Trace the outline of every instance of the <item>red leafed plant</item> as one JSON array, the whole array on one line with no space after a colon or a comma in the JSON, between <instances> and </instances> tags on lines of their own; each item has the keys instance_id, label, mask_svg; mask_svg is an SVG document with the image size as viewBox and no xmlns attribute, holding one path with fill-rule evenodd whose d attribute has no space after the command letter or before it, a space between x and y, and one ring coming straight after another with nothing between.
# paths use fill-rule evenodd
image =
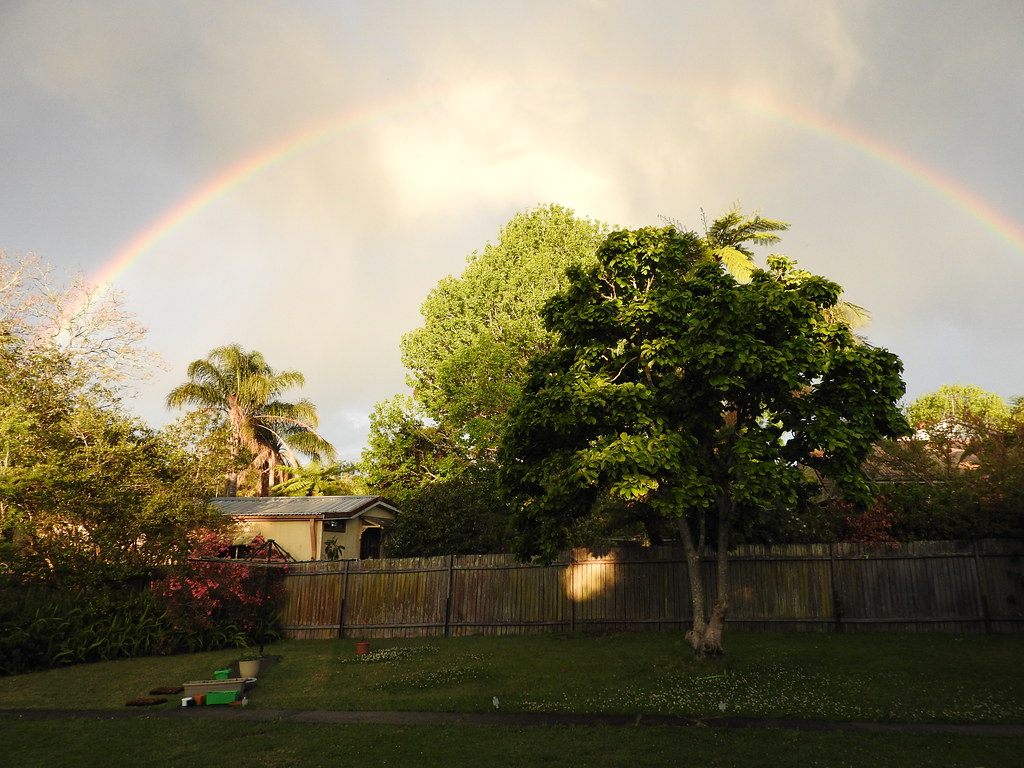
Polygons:
<instances>
[{"instance_id":1,"label":"red leafed plant","mask_svg":"<svg viewBox=\"0 0 1024 768\"><path fill-rule=\"evenodd\" d=\"M208 532L198 542L189 561L164 578L152 583L152 589L162 604L174 629L179 635L180 643L190 650L237 645L263 644L274 633L272 616L284 595L282 566L227 559L232 543L231 537L223 533ZM256 549L265 541L258 535L250 544L250 548Z\"/></svg>"},{"instance_id":2,"label":"red leafed plant","mask_svg":"<svg viewBox=\"0 0 1024 768\"><path fill-rule=\"evenodd\" d=\"M885 544L893 548L900 546L898 540L893 534L893 529L900 521L900 516L888 510L885 497L879 497L871 508L859 514L845 516L845 522L848 529L844 540L852 543Z\"/></svg>"}]
</instances>

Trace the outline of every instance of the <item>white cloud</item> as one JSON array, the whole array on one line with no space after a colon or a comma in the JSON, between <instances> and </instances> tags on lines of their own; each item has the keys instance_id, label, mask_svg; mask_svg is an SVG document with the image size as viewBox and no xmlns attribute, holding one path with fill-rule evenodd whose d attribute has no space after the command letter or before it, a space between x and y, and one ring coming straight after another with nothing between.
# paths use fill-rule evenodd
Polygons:
<instances>
[{"instance_id":1,"label":"white cloud","mask_svg":"<svg viewBox=\"0 0 1024 768\"><path fill-rule=\"evenodd\" d=\"M162 213L245 158L334 119L339 129L250 177L167 235L120 282L173 370L147 387L139 406L158 421L166 389L180 381L186 363L231 340L262 350L274 366L301 369L336 443L357 445L366 424L352 416L403 387L397 340L419 322L418 306L440 277L462 270L467 253L482 247L517 210L553 201L614 225L652 225L665 213L699 228L702 207L712 217L734 200L795 225L780 247L808 268L835 278L877 318L869 333L902 348L912 387L928 386L949 371L1013 395L1024 370L1006 345L1022 331L1013 290L1024 282L1024 252L1009 246L950 201L854 145L755 105L758 99L792 105L864 131L1019 212L1024 141L1019 131L1024 40L1019 11L1013 3L957 10L957 4L793 0L693 3L601 1L437 4L166 0L98 0L85 4L37 0L0 10L0 140L7 176L0 194L0 234L53 261L92 270Z\"/></svg>"}]
</instances>

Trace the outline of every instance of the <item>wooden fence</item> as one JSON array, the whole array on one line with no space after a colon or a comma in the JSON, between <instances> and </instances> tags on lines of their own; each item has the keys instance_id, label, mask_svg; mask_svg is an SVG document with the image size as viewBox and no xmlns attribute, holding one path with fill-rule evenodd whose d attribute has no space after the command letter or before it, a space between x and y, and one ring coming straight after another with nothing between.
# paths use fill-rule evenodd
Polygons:
<instances>
[{"instance_id":1,"label":"wooden fence","mask_svg":"<svg viewBox=\"0 0 1024 768\"><path fill-rule=\"evenodd\" d=\"M549 566L521 564L508 555L497 555L299 563L288 566L283 623L287 636L298 639L348 637L366 638L511 633L681 629L689 625L689 590L685 559L680 549L651 547L601 551L573 550ZM975 542L934 542L903 544L896 548L849 544L742 547L731 556L730 629L774 631L939 631L960 633L1024 632L1024 542L990 540ZM709 556L703 563L709 582L715 564Z\"/></svg>"}]
</instances>

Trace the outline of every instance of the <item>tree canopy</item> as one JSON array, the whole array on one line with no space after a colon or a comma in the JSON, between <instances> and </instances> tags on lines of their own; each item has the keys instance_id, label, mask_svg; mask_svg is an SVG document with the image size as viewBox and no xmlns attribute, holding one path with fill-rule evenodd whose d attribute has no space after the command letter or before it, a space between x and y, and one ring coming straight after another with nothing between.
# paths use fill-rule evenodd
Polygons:
<instances>
[{"instance_id":1,"label":"tree canopy","mask_svg":"<svg viewBox=\"0 0 1024 768\"><path fill-rule=\"evenodd\" d=\"M535 354L549 350L555 338L542 324L540 310L549 297L565 286L567 268L591 263L605 230L601 224L576 217L573 211L551 204L515 215L500 231L498 241L471 255L461 277L445 277L429 295L421 308L424 326L408 333L402 340L403 359L415 398L427 415L450 434L464 440L473 454L487 456L495 451L503 429L508 408L519 394L528 362Z\"/></svg>"},{"instance_id":2,"label":"tree canopy","mask_svg":"<svg viewBox=\"0 0 1024 768\"><path fill-rule=\"evenodd\" d=\"M676 524L689 559L695 626L688 637L697 654L720 651L720 631L727 605L727 552L731 528L794 504L810 469L828 477L849 497L866 503L871 493L860 466L875 440L904 433L906 424L896 405L904 390L899 359L888 351L858 342L847 324L828 312L840 301L840 286L800 270L785 257L770 256L768 270L753 269L748 282L740 282L707 253L707 241L669 226L611 233L599 250L595 267L571 269L568 287L551 299L542 311L546 329L558 335L553 350L534 359L521 398L513 408L498 456L503 480L518 504L513 526L519 555L554 557L603 497L640 506ZM719 555L717 602L711 615L706 614L697 550L705 540L714 541Z\"/></svg>"},{"instance_id":3,"label":"tree canopy","mask_svg":"<svg viewBox=\"0 0 1024 768\"><path fill-rule=\"evenodd\" d=\"M378 404L371 418L371 431L361 465L370 488L402 504L406 522L400 516L392 540L406 554L434 553L443 541L460 551L479 550L501 540L500 530L483 536L466 528L450 530L445 516L433 514L441 504L466 506L488 494L481 490L490 483L492 503L487 515L490 524L503 528L501 512L495 510L494 457L507 420L508 409L521 392L528 362L536 354L551 349L555 336L543 326L540 310L551 295L566 285L566 268L593 263L594 254L606 230L602 224L577 217L571 210L553 204L518 213L502 228L497 241L470 255L462 276L443 278L422 304L423 325L402 338L402 354L413 396L400 395ZM406 523L416 528L407 535L402 530ZM415 500L424 494L422 506Z\"/></svg>"},{"instance_id":4,"label":"tree canopy","mask_svg":"<svg viewBox=\"0 0 1024 768\"><path fill-rule=\"evenodd\" d=\"M1007 422L1012 410L999 395L970 384L947 384L934 391L920 396L907 406L907 417L912 425L927 432L941 432L970 434L973 428L981 423L995 425Z\"/></svg>"},{"instance_id":5,"label":"tree canopy","mask_svg":"<svg viewBox=\"0 0 1024 768\"><path fill-rule=\"evenodd\" d=\"M187 552L197 528L218 524L214 514L203 503L202 477L192 456L118 408L115 393L90 351L49 342L14 324L0 331L0 512L0 577L21 582L45 582L73 588L139 577ZM0 316L8 316L8 299L19 306L31 296L17 292L0 294Z\"/></svg>"}]
</instances>

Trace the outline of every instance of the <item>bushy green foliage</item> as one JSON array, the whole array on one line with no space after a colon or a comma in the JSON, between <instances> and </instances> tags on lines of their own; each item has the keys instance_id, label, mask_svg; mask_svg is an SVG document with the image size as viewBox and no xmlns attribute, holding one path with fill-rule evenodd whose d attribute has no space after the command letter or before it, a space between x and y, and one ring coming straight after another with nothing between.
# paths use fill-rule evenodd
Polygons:
<instances>
[{"instance_id":1,"label":"bushy green foliage","mask_svg":"<svg viewBox=\"0 0 1024 768\"><path fill-rule=\"evenodd\" d=\"M25 582L73 583L77 588L90 583L116 582L140 576L188 551L191 533L201 526L217 524L214 515L200 500L203 495L192 457L95 394L95 385L83 385L59 353L32 350L10 339L0 349L6 373L0 391L0 574Z\"/></svg>"},{"instance_id":2,"label":"bushy green foliage","mask_svg":"<svg viewBox=\"0 0 1024 768\"><path fill-rule=\"evenodd\" d=\"M462 276L443 279L422 305L424 324L403 337L402 350L413 397L399 396L377 404L361 466L370 489L396 502L402 509L388 552L410 555L459 552L498 551L502 542L504 508L493 485L495 452L506 425L508 410L521 391L528 362L534 354L549 350L555 337L543 327L539 311L547 299L565 283L567 267L590 263L606 229L601 224L576 217L573 211L552 204L518 214L501 229L498 241L471 255ZM470 516L458 523L455 509ZM482 510L473 506L489 499Z\"/></svg>"},{"instance_id":3,"label":"bushy green foliage","mask_svg":"<svg viewBox=\"0 0 1024 768\"><path fill-rule=\"evenodd\" d=\"M1018 538L1024 535L1024 412L1019 403L1009 405L999 396L972 385L947 385L912 402L907 409L908 418L917 428L911 439L880 442L867 464L871 473L879 479L880 501L893 516L893 535L901 540L932 539Z\"/></svg>"},{"instance_id":4,"label":"bushy green foliage","mask_svg":"<svg viewBox=\"0 0 1024 768\"><path fill-rule=\"evenodd\" d=\"M60 587L50 584L25 585L6 579L0 594L0 676L81 663L158 654L201 651L262 644L279 639L278 611L283 594L282 570L262 565L199 559L166 568L164 576L147 586L144 580L131 583L88 582ZM191 554L200 559L222 554L231 538L212 532L203 537Z\"/></svg>"},{"instance_id":5,"label":"bushy green foliage","mask_svg":"<svg viewBox=\"0 0 1024 768\"><path fill-rule=\"evenodd\" d=\"M426 485L417 493L409 495L402 503L401 512L387 539L387 553L389 557L422 557L455 554L481 554L501 552L507 548L507 531L509 512L507 501L495 492L494 469L474 468L455 476Z\"/></svg>"},{"instance_id":6,"label":"bushy green foliage","mask_svg":"<svg viewBox=\"0 0 1024 768\"><path fill-rule=\"evenodd\" d=\"M906 430L895 404L903 390L898 359L887 351L858 343L844 323L829 319L822 310L835 306L841 292L837 285L799 270L782 257L771 257L769 270L754 270L749 283L740 283L715 262L705 258L702 240L670 228L613 233L601 248L598 267L573 272L569 288L552 299L544 311L548 327L559 334L559 347L537 359L499 455L505 479L522 502L515 524L520 553L553 555L565 546L572 522L589 514L604 493L626 504L645 504L667 520L685 520L695 540L722 520L735 527L766 513L795 506L807 481L803 466L825 473L862 504L871 498L860 465L876 439Z\"/></svg>"},{"instance_id":7,"label":"bushy green foliage","mask_svg":"<svg viewBox=\"0 0 1024 768\"><path fill-rule=\"evenodd\" d=\"M73 664L147 655L155 652L168 650L168 624L164 619L163 610L147 591L136 588L92 588L86 591L56 589L52 587L7 586L0 604L0 676L15 674Z\"/></svg>"},{"instance_id":8,"label":"bushy green foliage","mask_svg":"<svg viewBox=\"0 0 1024 768\"><path fill-rule=\"evenodd\" d=\"M471 255L462 276L443 279L422 304L423 326L407 334L402 341L403 361L409 371L409 384L428 417L451 435L465 441L465 450L478 457L489 457L495 451L503 431L509 406L519 395L530 358L551 348L555 336L543 326L539 312L549 297L566 285L566 269L591 263L606 230L602 224L577 217L572 210L549 204L516 215L500 231L498 241Z\"/></svg>"}]
</instances>

